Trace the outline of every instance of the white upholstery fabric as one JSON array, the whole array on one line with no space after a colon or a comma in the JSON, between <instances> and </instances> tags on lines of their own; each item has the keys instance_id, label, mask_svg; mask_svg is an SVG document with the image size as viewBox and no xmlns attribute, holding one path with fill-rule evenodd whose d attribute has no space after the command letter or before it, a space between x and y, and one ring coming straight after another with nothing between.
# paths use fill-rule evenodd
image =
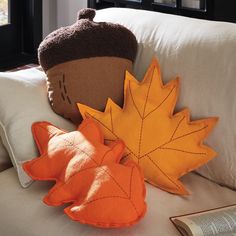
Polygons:
<instances>
[{"instance_id":1,"label":"white upholstery fabric","mask_svg":"<svg viewBox=\"0 0 236 236\"><path fill-rule=\"evenodd\" d=\"M31 69L23 70L15 72L0 72L0 134L3 142L11 158L12 162L18 173L19 179L23 187L27 187L32 182L31 178L26 175L21 166L23 162L31 159L37 157L38 153L31 133L31 126L33 122L45 120L50 122L57 126L58 126L67 130L71 130L75 128L71 123L53 112L50 106L47 98L46 79L45 74L35 68Z\"/></svg>"},{"instance_id":2,"label":"white upholstery fabric","mask_svg":"<svg viewBox=\"0 0 236 236\"><path fill-rule=\"evenodd\" d=\"M63 207L50 207L45 205L41 200L48 190L51 185L47 182L34 182L29 188L25 189L21 188L17 180L17 177L13 167L0 173L0 188L1 192L0 203L0 235L7 236L41 236L46 235L67 236L116 236L120 235L125 236L179 236L178 232L168 219L171 216L188 213L226 205L235 203L236 196L236 192L220 186L202 177L195 174L190 174L184 177L183 181L187 188L191 191L192 195L188 197L182 197L167 193L146 183L147 191L147 198L148 210L146 216L137 224L129 228L121 229L100 229L80 224L69 219L63 212Z\"/></svg>"},{"instance_id":3,"label":"white upholstery fabric","mask_svg":"<svg viewBox=\"0 0 236 236\"><path fill-rule=\"evenodd\" d=\"M200 172L215 180L235 187L236 171L236 147L235 143L236 137L235 132L236 102L234 98L236 69L235 58L235 25L231 24L208 22L157 13L123 9L108 9L97 12L97 20L118 22L130 28L137 36L139 43L139 51L135 66L135 72L138 77L142 77L153 55L158 55L162 68L165 82L178 73L182 78L181 96L178 107L190 106L194 118L215 115L219 115L221 120L217 128L207 142L218 149L220 156ZM43 204L41 200L52 184L36 181L27 189L23 189L18 183L16 174L13 167L0 173L0 235L9 236L33 236L52 235L63 236L67 235L74 236L115 236L119 235L126 236L174 236L179 234L169 220L170 216L193 212L236 203L236 191L221 186L193 173L186 175L182 180L192 195L185 197L178 196L165 192L147 184L147 198L148 210L144 219L132 227L124 229L109 230L98 229L72 221L63 212L63 207L49 207ZM27 119L17 106L18 119ZM19 137L31 137L29 128L22 126L28 131ZM8 124L14 124L14 115L8 120ZM14 149L28 151L26 146L18 147ZM24 85L28 86L36 84L36 80ZM45 92L42 92L42 99L46 98ZM9 105L13 106L17 98ZM20 129L12 127L14 131ZM21 103L21 109L28 106L24 107ZM43 113L41 108L39 112ZM25 145L24 141L21 145Z\"/></svg>"},{"instance_id":4,"label":"white upholstery fabric","mask_svg":"<svg viewBox=\"0 0 236 236\"><path fill-rule=\"evenodd\" d=\"M236 24L219 22L214 22L189 18L154 12L129 9L120 9L112 8L99 11L96 16L95 21L108 21L121 24L127 27L135 34L139 44L138 54L136 59L134 73L141 80L153 56L157 56L160 62L161 68L165 83L178 74L181 78L181 84L180 97L178 102L177 109L185 107L189 107L193 118L203 118L211 116L218 116L220 119L218 124L214 131L207 140L207 143L215 149L219 154L217 158L198 170L199 173L217 182L231 187L236 188L236 127L235 123L236 119L236 54Z\"/></svg>"},{"instance_id":5,"label":"white upholstery fabric","mask_svg":"<svg viewBox=\"0 0 236 236\"><path fill-rule=\"evenodd\" d=\"M0 172L6 169L11 166L11 161L9 156L5 148L2 143L1 136L0 139Z\"/></svg>"}]
</instances>

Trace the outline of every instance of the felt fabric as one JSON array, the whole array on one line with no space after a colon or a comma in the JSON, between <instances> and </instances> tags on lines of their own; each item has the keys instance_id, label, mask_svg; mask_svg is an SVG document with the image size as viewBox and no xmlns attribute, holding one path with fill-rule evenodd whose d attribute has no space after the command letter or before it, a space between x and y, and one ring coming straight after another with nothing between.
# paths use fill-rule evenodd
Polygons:
<instances>
[{"instance_id":1,"label":"felt fabric","mask_svg":"<svg viewBox=\"0 0 236 236\"><path fill-rule=\"evenodd\" d=\"M51 106L56 113L62 115L63 117L71 119L75 123L79 123L82 119L76 104L79 101L92 107L99 110L103 110L105 106L108 97L110 97L118 104L122 106L123 104L123 94L122 92L124 84L125 70L132 71L132 62L124 58L112 57L96 57L92 58L81 59L63 63L53 67L47 71L48 82L48 95Z\"/></svg>"},{"instance_id":2,"label":"felt fabric","mask_svg":"<svg viewBox=\"0 0 236 236\"><path fill-rule=\"evenodd\" d=\"M106 140L124 139L126 147L124 157L135 161L141 168L147 181L152 184L166 191L177 194L184 195L188 193L184 186L179 179L180 177L204 164L216 156L215 151L203 144L203 140L207 137L217 121L217 118L211 118L193 121L190 121L189 111L186 109L174 114L173 113L179 92L179 78L175 79L163 86L160 69L157 61L154 58L142 82L139 83L132 75L127 72L125 81L124 92L125 100L123 110L111 100L108 101L106 108L104 112L100 112L82 104L78 104L80 111L84 118L89 117L93 117L98 123L103 131Z\"/></svg>"},{"instance_id":3,"label":"felt fabric","mask_svg":"<svg viewBox=\"0 0 236 236\"><path fill-rule=\"evenodd\" d=\"M110 97L119 104L122 105L123 101L122 91L124 79L125 70L132 71L132 66L136 56L137 50L137 42L133 33L121 25L104 22L94 22L95 11L92 9L82 9L78 15L78 19L74 25L61 28L53 32L45 38L39 46L38 53L40 63L48 78L48 96L52 109L58 114L72 121L77 125L83 120L76 108L76 103L81 102L100 110L104 108L107 98Z\"/></svg>"},{"instance_id":4,"label":"felt fabric","mask_svg":"<svg viewBox=\"0 0 236 236\"><path fill-rule=\"evenodd\" d=\"M119 140L106 147L103 143L104 139L98 125L90 118L83 121L78 130L73 132L68 133L58 128L47 122L38 122L32 125L32 131L41 155L40 157L25 163L23 167L30 177L36 180L53 180L57 182L54 186L44 198L45 203L52 206L58 206L68 202L73 204L65 209L65 213L74 220L99 227L122 227L132 225L138 221L144 216L146 209L146 205L144 201L145 195L145 190L143 177L137 165L130 160L122 165L119 163L124 150L124 143Z\"/></svg>"}]
</instances>

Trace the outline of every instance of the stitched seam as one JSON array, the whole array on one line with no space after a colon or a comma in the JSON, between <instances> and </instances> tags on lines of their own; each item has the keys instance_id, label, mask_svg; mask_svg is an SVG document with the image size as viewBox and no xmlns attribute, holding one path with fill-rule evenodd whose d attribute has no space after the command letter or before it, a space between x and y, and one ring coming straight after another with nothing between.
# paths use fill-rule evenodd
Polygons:
<instances>
[{"instance_id":1,"label":"stitched seam","mask_svg":"<svg viewBox=\"0 0 236 236\"><path fill-rule=\"evenodd\" d=\"M131 99L135 108L141 119L142 119L142 117L140 113L134 100L133 95L131 89L130 80L129 83L129 90L131 97Z\"/></svg>"},{"instance_id":2,"label":"stitched seam","mask_svg":"<svg viewBox=\"0 0 236 236\"><path fill-rule=\"evenodd\" d=\"M67 90L65 84L63 85L64 93L67 94Z\"/></svg>"},{"instance_id":3,"label":"stitched seam","mask_svg":"<svg viewBox=\"0 0 236 236\"><path fill-rule=\"evenodd\" d=\"M192 134L203 130L209 127L208 126L207 124L206 126L205 126L202 128L198 130L194 131L191 132L181 136L175 138L171 141L175 141L176 140L184 137Z\"/></svg>"},{"instance_id":4,"label":"stitched seam","mask_svg":"<svg viewBox=\"0 0 236 236\"><path fill-rule=\"evenodd\" d=\"M147 103L147 99L148 101L151 86L154 73L155 67L154 69L151 76L151 80L149 84L148 89L145 100L144 104L143 113L141 119L141 124L139 136L139 142L138 157L139 158L140 158L141 145L142 141L143 128L144 122L144 117L146 109ZM139 160L138 158L138 163L139 165Z\"/></svg>"},{"instance_id":5,"label":"stitched seam","mask_svg":"<svg viewBox=\"0 0 236 236\"><path fill-rule=\"evenodd\" d=\"M93 161L94 161L97 166L99 167L100 166L97 162L96 160L95 160L84 151L77 147L72 147L82 152L86 155L89 157L87 158L89 158ZM113 176L109 174L106 170L101 167L113 180L120 188L123 192L127 195L127 194L117 181L115 180ZM69 142L69 141L65 139L64 138L65 142Z\"/></svg>"},{"instance_id":6,"label":"stitched seam","mask_svg":"<svg viewBox=\"0 0 236 236\"><path fill-rule=\"evenodd\" d=\"M65 97L63 93L64 92L61 92L61 96L63 100L64 101L65 101Z\"/></svg>"},{"instance_id":7,"label":"stitched seam","mask_svg":"<svg viewBox=\"0 0 236 236\"><path fill-rule=\"evenodd\" d=\"M105 196L103 197L97 198L84 203L81 205L89 205L89 204L99 200L101 200L109 198L119 198L128 200L130 198L118 196Z\"/></svg>"},{"instance_id":8,"label":"stitched seam","mask_svg":"<svg viewBox=\"0 0 236 236\"><path fill-rule=\"evenodd\" d=\"M128 196L126 192L125 192L127 197L113 196L108 197L104 197L92 200L93 201L89 201L89 203L94 202L94 201L106 198L112 198L116 197L125 199L130 200L131 203L133 207L136 212L137 216L138 214L138 213L137 209L135 205L131 199L131 190L132 182L134 167L132 167L130 178L129 189L129 194ZM108 174L105 169L104 171ZM101 169L103 170L102 166Z\"/></svg>"},{"instance_id":9,"label":"stitched seam","mask_svg":"<svg viewBox=\"0 0 236 236\"><path fill-rule=\"evenodd\" d=\"M73 143L68 140L64 138L61 139L66 142L71 148L76 149L83 153L87 156L92 160L99 166L97 162L90 156L89 155L88 153L87 153L83 150L75 146L74 145ZM51 134L53 135L53 133L46 129L42 126L39 125L39 127L45 130ZM55 147L54 151L56 149Z\"/></svg>"},{"instance_id":10,"label":"stitched seam","mask_svg":"<svg viewBox=\"0 0 236 236\"><path fill-rule=\"evenodd\" d=\"M163 101L155 108L151 111L145 116L144 115L144 119L145 119L152 113L160 107L168 98L174 90L176 87L175 85Z\"/></svg>"},{"instance_id":11,"label":"stitched seam","mask_svg":"<svg viewBox=\"0 0 236 236\"><path fill-rule=\"evenodd\" d=\"M149 160L153 163L154 167L155 165L156 167L163 175L167 177L168 180L172 183L179 189L181 188L166 174L154 161L153 161L150 156L148 156Z\"/></svg>"},{"instance_id":12,"label":"stitched seam","mask_svg":"<svg viewBox=\"0 0 236 236\"><path fill-rule=\"evenodd\" d=\"M158 149L169 150L177 151L189 154L200 155L206 155L206 153L201 153L191 152L183 150L171 148L163 148L161 147Z\"/></svg>"},{"instance_id":13,"label":"stitched seam","mask_svg":"<svg viewBox=\"0 0 236 236\"><path fill-rule=\"evenodd\" d=\"M106 155L113 150L109 150L105 152L102 158L100 163L99 164L95 162L95 165L98 165L94 167L90 167L86 168L74 173L73 175L70 175L69 179L70 178L75 175L75 174L80 173L85 170L88 170L94 168L101 167L102 163L103 165L103 160L104 160ZM63 182L68 182L66 181L65 181ZM103 170L105 171L104 168Z\"/></svg>"},{"instance_id":14,"label":"stitched seam","mask_svg":"<svg viewBox=\"0 0 236 236\"><path fill-rule=\"evenodd\" d=\"M67 100L69 104L72 104L71 100L70 100L69 96L67 96Z\"/></svg>"},{"instance_id":15,"label":"stitched seam","mask_svg":"<svg viewBox=\"0 0 236 236\"><path fill-rule=\"evenodd\" d=\"M72 103L70 98L67 92L66 82L65 75L63 72L62 77L62 82L60 78L58 81L59 83L59 87L61 92L61 96L64 102L66 102L66 98L67 100L67 102L71 105Z\"/></svg>"},{"instance_id":16,"label":"stitched seam","mask_svg":"<svg viewBox=\"0 0 236 236\"><path fill-rule=\"evenodd\" d=\"M155 67L152 73L151 80L149 84L148 90L146 96L144 107L142 119L144 119L145 111L146 111L147 101L149 97L150 90L153 79Z\"/></svg>"},{"instance_id":17,"label":"stitched seam","mask_svg":"<svg viewBox=\"0 0 236 236\"><path fill-rule=\"evenodd\" d=\"M64 102L65 102L65 98L64 93L62 88L63 86L61 85L65 83L60 80L63 79L64 73L61 78L61 75L58 81L59 85L59 86L61 93L61 97Z\"/></svg>"},{"instance_id":18,"label":"stitched seam","mask_svg":"<svg viewBox=\"0 0 236 236\"><path fill-rule=\"evenodd\" d=\"M174 136L178 129L180 125L184 119L186 117L183 117L179 122L176 127L170 139L170 141L172 141Z\"/></svg>"},{"instance_id":19,"label":"stitched seam","mask_svg":"<svg viewBox=\"0 0 236 236\"><path fill-rule=\"evenodd\" d=\"M133 207L136 212L137 216L139 215L138 212L138 211L135 205L131 199L129 199Z\"/></svg>"},{"instance_id":20,"label":"stitched seam","mask_svg":"<svg viewBox=\"0 0 236 236\"><path fill-rule=\"evenodd\" d=\"M103 169L113 180L125 194L125 195L129 196L128 195L119 183L115 180L113 176L104 169L101 167L101 169ZM80 149L80 148L73 146L72 146L73 148L78 150L85 154L89 158L94 162L95 162L95 163L99 168L99 164L95 161L97 160L95 160L90 156L85 151ZM61 139L68 143L69 143L71 142L64 138ZM51 135L51 132L47 130L43 127L39 125L39 127L40 127L45 130L48 131Z\"/></svg>"},{"instance_id":21,"label":"stitched seam","mask_svg":"<svg viewBox=\"0 0 236 236\"><path fill-rule=\"evenodd\" d=\"M105 158L109 152L112 152L112 150L107 150L109 151L106 151L101 160L100 165L101 166L102 165Z\"/></svg>"},{"instance_id":22,"label":"stitched seam","mask_svg":"<svg viewBox=\"0 0 236 236\"><path fill-rule=\"evenodd\" d=\"M65 74L63 74L63 86L66 97L69 104L71 104L71 100L68 94L67 93L66 83Z\"/></svg>"},{"instance_id":23,"label":"stitched seam","mask_svg":"<svg viewBox=\"0 0 236 236\"><path fill-rule=\"evenodd\" d=\"M127 195L127 194L120 184L115 180L113 176L109 174L106 170L101 167L113 180L120 188L123 192ZM93 161L94 161L97 166L99 167L100 165L95 161L97 160L95 160L85 152L79 148L77 147L72 147L82 152L86 155L89 157L87 158L89 158ZM69 142L69 141L65 139L64 138L65 142Z\"/></svg>"},{"instance_id":24,"label":"stitched seam","mask_svg":"<svg viewBox=\"0 0 236 236\"><path fill-rule=\"evenodd\" d=\"M170 143L171 143L171 142L186 136L190 135L194 133L196 133L205 129L209 126L208 125L200 129L186 134L176 138L172 139L172 140L165 143L157 147L151 151L147 153L140 157L140 159L148 155L161 148Z\"/></svg>"},{"instance_id":25,"label":"stitched seam","mask_svg":"<svg viewBox=\"0 0 236 236\"><path fill-rule=\"evenodd\" d=\"M141 124L139 136L139 148L138 152L139 150L138 155L138 164L139 162L141 148L142 137L143 129L143 121L144 121L142 118Z\"/></svg>"},{"instance_id":26,"label":"stitched seam","mask_svg":"<svg viewBox=\"0 0 236 236\"><path fill-rule=\"evenodd\" d=\"M101 125L111 133L118 139L120 138L113 132L112 131L111 129L110 129L104 124L94 116L88 113L87 114L94 119ZM126 147L130 152L131 153L138 159L138 156L132 151L131 150L127 145L125 145Z\"/></svg>"},{"instance_id":27,"label":"stitched seam","mask_svg":"<svg viewBox=\"0 0 236 236\"><path fill-rule=\"evenodd\" d=\"M65 185L65 183L69 182L71 178L77 174L79 174L90 169L93 169L97 167L88 167L86 168L74 173L75 174L69 175L69 176L66 180L64 175L62 181ZM54 191L57 190L56 187Z\"/></svg>"},{"instance_id":28,"label":"stitched seam","mask_svg":"<svg viewBox=\"0 0 236 236\"><path fill-rule=\"evenodd\" d=\"M105 196L107 197L102 197L89 201L82 204L80 205L88 205L96 201L105 199L114 198L118 198L122 199L129 200L135 211L138 217L139 215L137 209L134 204L132 200L129 198L118 196Z\"/></svg>"}]
</instances>

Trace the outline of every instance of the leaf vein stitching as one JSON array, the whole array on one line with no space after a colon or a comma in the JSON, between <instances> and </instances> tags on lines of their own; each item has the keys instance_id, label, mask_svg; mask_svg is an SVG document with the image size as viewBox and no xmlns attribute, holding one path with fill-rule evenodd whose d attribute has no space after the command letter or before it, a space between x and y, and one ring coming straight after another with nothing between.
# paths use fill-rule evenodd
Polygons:
<instances>
[{"instance_id":1,"label":"leaf vein stitching","mask_svg":"<svg viewBox=\"0 0 236 236\"><path fill-rule=\"evenodd\" d=\"M169 181L173 183L179 190L180 188L167 174L153 161L149 155L148 157L149 159L153 164L163 175L167 177Z\"/></svg>"},{"instance_id":2,"label":"leaf vein stitching","mask_svg":"<svg viewBox=\"0 0 236 236\"><path fill-rule=\"evenodd\" d=\"M176 87L177 86L174 86L169 93L159 105L151 111L145 116L144 115L144 119L145 119L156 110L165 102L174 90Z\"/></svg>"},{"instance_id":3,"label":"leaf vein stitching","mask_svg":"<svg viewBox=\"0 0 236 236\"><path fill-rule=\"evenodd\" d=\"M122 191L123 192L124 192L127 197L128 195L122 187L114 178L111 174L101 167L101 169L103 169L113 180ZM90 158L94 163L95 161L95 163L98 167L99 165L92 157L87 154L89 153L87 153L83 150L75 146L71 146L74 148L80 151ZM42 126L38 126L45 130L51 134L52 134L52 133L43 127ZM64 141L70 143L70 141L66 140L68 139L63 138ZM106 156L107 151L105 154Z\"/></svg>"},{"instance_id":4,"label":"leaf vein stitching","mask_svg":"<svg viewBox=\"0 0 236 236\"><path fill-rule=\"evenodd\" d=\"M203 153L191 152L179 149L170 148L160 147L160 149L169 150L177 151L190 154L197 155L206 155L206 153Z\"/></svg>"},{"instance_id":5,"label":"leaf vein stitching","mask_svg":"<svg viewBox=\"0 0 236 236\"><path fill-rule=\"evenodd\" d=\"M138 215L139 215L137 210L132 200L128 198L119 196L104 196L106 197L102 197L95 199L94 199L85 203L84 205L88 205L96 201L105 199L114 198L118 198L125 199L130 201L138 217Z\"/></svg>"},{"instance_id":6,"label":"leaf vein stitching","mask_svg":"<svg viewBox=\"0 0 236 236\"><path fill-rule=\"evenodd\" d=\"M172 142L173 141L174 141L181 138L185 137L194 133L200 132L201 131L207 128L208 126L207 124L206 126L202 128L191 132L186 134L173 139L159 146L147 153L140 157L140 159L150 154L159 149Z\"/></svg>"},{"instance_id":7,"label":"leaf vein stitching","mask_svg":"<svg viewBox=\"0 0 236 236\"><path fill-rule=\"evenodd\" d=\"M170 139L170 141L172 141L174 136L178 129L180 125L184 119L186 117L182 117L182 118L178 123Z\"/></svg>"},{"instance_id":8,"label":"leaf vein stitching","mask_svg":"<svg viewBox=\"0 0 236 236\"><path fill-rule=\"evenodd\" d=\"M149 96L151 86L154 74L154 72L155 68L154 68L151 75L151 79L149 84L148 89L146 96L144 105L143 112L141 119L141 124L139 136L139 142L138 157L139 158L140 157L141 147L142 139L143 129L144 121L144 117L146 109L147 103ZM138 164L139 163L139 159L138 160Z\"/></svg>"},{"instance_id":9,"label":"leaf vein stitching","mask_svg":"<svg viewBox=\"0 0 236 236\"><path fill-rule=\"evenodd\" d=\"M142 115L140 113L140 111L139 111L137 106L134 100L133 95L131 89L130 80L129 83L129 90L131 97L131 99L133 103L135 108L141 119L143 119Z\"/></svg>"},{"instance_id":10,"label":"leaf vein stitching","mask_svg":"<svg viewBox=\"0 0 236 236\"><path fill-rule=\"evenodd\" d=\"M117 135L113 132L111 132L113 131L109 128L94 116L93 116L89 114L89 116L93 118L94 119L106 129L112 133L117 139L119 139L118 135ZM130 151L129 152L133 154L135 158L136 156L137 160L139 158L125 143L126 148Z\"/></svg>"}]
</instances>

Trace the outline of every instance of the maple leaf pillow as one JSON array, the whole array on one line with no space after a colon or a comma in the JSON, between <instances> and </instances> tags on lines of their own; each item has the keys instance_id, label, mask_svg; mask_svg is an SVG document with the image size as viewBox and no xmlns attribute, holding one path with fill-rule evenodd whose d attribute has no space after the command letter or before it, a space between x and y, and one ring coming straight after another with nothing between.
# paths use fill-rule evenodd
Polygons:
<instances>
[{"instance_id":1,"label":"maple leaf pillow","mask_svg":"<svg viewBox=\"0 0 236 236\"><path fill-rule=\"evenodd\" d=\"M213 118L191 121L188 109L183 110L175 114L173 114L179 92L179 78L175 79L163 86L160 69L158 62L154 58L142 82L138 82L130 73L126 73L124 89L124 104L123 109L114 103L109 98L104 112L100 112L82 104L78 104L79 109L83 117L92 117L99 123L107 141L112 141L118 139L124 140L126 147L124 157L134 160L141 168L147 181L152 184L164 190L172 193L184 195L188 193L179 178L185 174L199 167L217 155L212 149L202 143L215 125L217 118Z\"/></svg>"},{"instance_id":2,"label":"maple leaf pillow","mask_svg":"<svg viewBox=\"0 0 236 236\"><path fill-rule=\"evenodd\" d=\"M72 219L83 223L105 228L113 228L129 226L139 221L144 215L146 211L145 194L145 188L143 176L139 168L134 162L129 160L122 164L119 163L124 149L124 143L120 140L115 141L108 146L104 145L104 137L97 124L92 118L84 120L77 130L72 132L67 132L47 122L37 122L32 125L32 129L33 135L40 152L41 156L23 164L23 168L30 177L35 180L53 180L57 182L44 198L44 202L51 206L58 206L68 202L72 204L63 210Z\"/></svg>"}]
</instances>

